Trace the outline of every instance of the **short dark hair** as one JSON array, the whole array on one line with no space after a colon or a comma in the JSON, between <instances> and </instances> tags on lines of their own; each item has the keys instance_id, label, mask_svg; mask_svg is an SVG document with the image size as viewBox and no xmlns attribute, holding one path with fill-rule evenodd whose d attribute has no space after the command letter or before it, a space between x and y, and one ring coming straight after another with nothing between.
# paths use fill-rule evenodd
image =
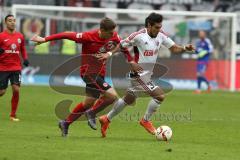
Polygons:
<instances>
[{"instance_id":1,"label":"short dark hair","mask_svg":"<svg viewBox=\"0 0 240 160\"><path fill-rule=\"evenodd\" d=\"M13 17L15 16L11 14L7 14L9 15L5 16L5 23L9 17Z\"/></svg>"},{"instance_id":2,"label":"short dark hair","mask_svg":"<svg viewBox=\"0 0 240 160\"><path fill-rule=\"evenodd\" d=\"M146 16L145 23L145 27L148 27L148 24L152 25L151 26L155 24L156 23L161 23L163 19L162 15L158 14L154 12L152 12L147 18Z\"/></svg>"},{"instance_id":3,"label":"short dark hair","mask_svg":"<svg viewBox=\"0 0 240 160\"><path fill-rule=\"evenodd\" d=\"M116 23L111 19L107 17L103 18L100 22L100 29L102 29L106 31L109 31L114 29L115 27L116 29Z\"/></svg>"}]
</instances>

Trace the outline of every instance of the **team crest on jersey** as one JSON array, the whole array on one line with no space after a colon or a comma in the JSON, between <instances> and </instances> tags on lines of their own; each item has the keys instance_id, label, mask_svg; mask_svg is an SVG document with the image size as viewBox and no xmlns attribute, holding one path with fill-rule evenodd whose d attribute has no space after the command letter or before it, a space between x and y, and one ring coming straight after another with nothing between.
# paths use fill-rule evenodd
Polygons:
<instances>
[{"instance_id":1,"label":"team crest on jersey","mask_svg":"<svg viewBox=\"0 0 240 160\"><path fill-rule=\"evenodd\" d=\"M156 41L156 45L159 46L159 41Z\"/></svg>"},{"instance_id":2,"label":"team crest on jersey","mask_svg":"<svg viewBox=\"0 0 240 160\"><path fill-rule=\"evenodd\" d=\"M19 44L21 43L21 39L19 37L17 40Z\"/></svg>"},{"instance_id":3,"label":"team crest on jersey","mask_svg":"<svg viewBox=\"0 0 240 160\"><path fill-rule=\"evenodd\" d=\"M102 53L112 50L115 46L116 47L117 44L115 44L117 43L113 41L109 41L109 42L105 44L105 45L101 47L99 51Z\"/></svg>"},{"instance_id":4,"label":"team crest on jersey","mask_svg":"<svg viewBox=\"0 0 240 160\"><path fill-rule=\"evenodd\" d=\"M11 45L11 49L14 50L17 48L16 44L14 43L12 44Z\"/></svg>"}]
</instances>

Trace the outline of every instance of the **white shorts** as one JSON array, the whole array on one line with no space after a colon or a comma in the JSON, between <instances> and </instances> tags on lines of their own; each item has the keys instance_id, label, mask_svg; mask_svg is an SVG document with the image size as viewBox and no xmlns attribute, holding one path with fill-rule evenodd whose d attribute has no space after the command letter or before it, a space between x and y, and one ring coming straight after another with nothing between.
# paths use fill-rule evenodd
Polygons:
<instances>
[{"instance_id":1,"label":"white shorts","mask_svg":"<svg viewBox=\"0 0 240 160\"><path fill-rule=\"evenodd\" d=\"M134 93L134 95L138 96L141 93L146 93L148 94L155 90L155 89L159 87L153 83L151 79L151 74L152 76L151 72L147 71L142 71L144 72L137 74L140 76L132 77L130 79L131 83L128 89L128 91Z\"/></svg>"}]
</instances>

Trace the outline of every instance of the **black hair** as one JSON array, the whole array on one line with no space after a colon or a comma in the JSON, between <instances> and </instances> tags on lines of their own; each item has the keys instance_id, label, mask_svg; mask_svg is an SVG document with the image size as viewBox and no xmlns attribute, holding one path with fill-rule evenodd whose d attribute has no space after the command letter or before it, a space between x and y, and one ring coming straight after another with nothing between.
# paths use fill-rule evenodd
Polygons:
<instances>
[{"instance_id":1,"label":"black hair","mask_svg":"<svg viewBox=\"0 0 240 160\"><path fill-rule=\"evenodd\" d=\"M161 23L163 19L162 15L158 14L154 12L152 12L147 18L146 16L145 23L145 27L148 27L148 24L152 25L151 26L155 24L156 23Z\"/></svg>"},{"instance_id":2,"label":"black hair","mask_svg":"<svg viewBox=\"0 0 240 160\"><path fill-rule=\"evenodd\" d=\"M5 18L5 23L9 17L14 17L14 15L10 14L8 14Z\"/></svg>"}]
</instances>

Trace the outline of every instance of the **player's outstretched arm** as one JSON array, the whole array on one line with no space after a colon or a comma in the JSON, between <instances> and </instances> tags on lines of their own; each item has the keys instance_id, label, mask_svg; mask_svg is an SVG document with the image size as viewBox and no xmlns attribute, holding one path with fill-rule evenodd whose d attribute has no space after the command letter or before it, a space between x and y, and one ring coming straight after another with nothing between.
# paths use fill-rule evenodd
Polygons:
<instances>
[{"instance_id":1,"label":"player's outstretched arm","mask_svg":"<svg viewBox=\"0 0 240 160\"><path fill-rule=\"evenodd\" d=\"M75 32L64 32L55 34L45 37L41 37L37 35L33 36L31 39L31 41L37 42L39 44L49 41L64 39L68 39L73 41L77 41L77 33Z\"/></svg>"},{"instance_id":2,"label":"player's outstretched arm","mask_svg":"<svg viewBox=\"0 0 240 160\"><path fill-rule=\"evenodd\" d=\"M195 47L191 44L185 45L187 46L182 46L175 44L173 46L168 49L173 53L177 53L190 52L195 52Z\"/></svg>"}]
</instances>

